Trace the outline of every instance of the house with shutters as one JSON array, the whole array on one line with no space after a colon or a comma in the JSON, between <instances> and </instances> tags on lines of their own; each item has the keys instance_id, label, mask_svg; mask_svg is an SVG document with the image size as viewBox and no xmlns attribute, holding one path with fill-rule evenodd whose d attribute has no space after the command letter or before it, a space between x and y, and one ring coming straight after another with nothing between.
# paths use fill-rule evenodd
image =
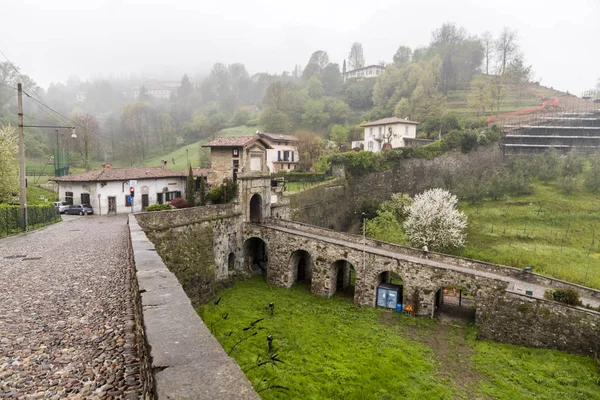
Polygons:
<instances>
[{"instance_id":1,"label":"house with shutters","mask_svg":"<svg viewBox=\"0 0 600 400\"><path fill-rule=\"evenodd\" d=\"M224 180L229 179L235 182L238 178L238 174L255 172L268 173L271 171L268 165L266 158L267 151L274 149L267 140L258 135L253 136L220 137L202 146L210 149L211 155L211 167L208 173L207 181L210 186L220 185Z\"/></svg>"},{"instance_id":2,"label":"house with shutters","mask_svg":"<svg viewBox=\"0 0 600 400\"><path fill-rule=\"evenodd\" d=\"M294 136L280 134L260 133L259 131L258 135L271 145L272 149L267 149L267 165L272 173L275 173L281 171L290 171L296 169L299 159L298 144L299 140Z\"/></svg>"},{"instance_id":3,"label":"house with shutters","mask_svg":"<svg viewBox=\"0 0 600 400\"><path fill-rule=\"evenodd\" d=\"M397 148L411 146L412 142L416 140L416 126L420 123L406 119L402 119L395 117L391 117L365 123L360 126L364 128L364 135L362 141L352 141L352 148L361 148L366 151L379 152L385 147Z\"/></svg>"},{"instance_id":4,"label":"house with shutters","mask_svg":"<svg viewBox=\"0 0 600 400\"><path fill-rule=\"evenodd\" d=\"M126 213L143 211L148 206L152 204L164 204L178 197L185 197L187 172L174 171L167 168L165 161L161 167L138 167L112 168L108 165L100 170L96 170L54 178L59 188L59 200L69 204L90 204L94 209L94 214L121 213ZM194 173L198 188L200 179L205 179L209 170L195 168ZM135 191L134 201L129 201L131 186Z\"/></svg>"}]
</instances>

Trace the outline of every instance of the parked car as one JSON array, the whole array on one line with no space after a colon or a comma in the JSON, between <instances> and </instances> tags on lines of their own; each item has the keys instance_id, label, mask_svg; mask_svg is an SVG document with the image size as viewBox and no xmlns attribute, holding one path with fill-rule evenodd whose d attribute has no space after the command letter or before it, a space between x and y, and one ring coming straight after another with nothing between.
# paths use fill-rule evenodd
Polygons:
<instances>
[{"instance_id":1,"label":"parked car","mask_svg":"<svg viewBox=\"0 0 600 400\"><path fill-rule=\"evenodd\" d=\"M93 214L93 209L91 205L87 204L78 204L74 205L70 205L65 211L65 214L74 215L78 214L79 215L86 215Z\"/></svg>"},{"instance_id":2,"label":"parked car","mask_svg":"<svg viewBox=\"0 0 600 400\"><path fill-rule=\"evenodd\" d=\"M63 213L65 212L68 207L69 209L69 205L64 202L63 202L57 201L59 202L54 202L54 206L57 211L62 214Z\"/></svg>"}]
</instances>

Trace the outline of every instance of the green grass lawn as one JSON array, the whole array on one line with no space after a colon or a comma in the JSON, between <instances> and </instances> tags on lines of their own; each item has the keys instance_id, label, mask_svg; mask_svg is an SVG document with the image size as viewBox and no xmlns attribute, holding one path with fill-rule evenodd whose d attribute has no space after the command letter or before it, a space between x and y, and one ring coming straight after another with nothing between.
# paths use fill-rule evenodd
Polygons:
<instances>
[{"instance_id":1,"label":"green grass lawn","mask_svg":"<svg viewBox=\"0 0 600 400\"><path fill-rule=\"evenodd\" d=\"M600 195L583 192L567 195L554 185L535 184L535 194L497 201L489 200L477 205L461 203L461 208L468 216L468 228L467 245L459 255L521 268L530 265L534 266L536 272L592 287L600 289Z\"/></svg>"},{"instance_id":2,"label":"green grass lawn","mask_svg":"<svg viewBox=\"0 0 600 400\"><path fill-rule=\"evenodd\" d=\"M412 318L376 308L356 308L349 296L337 296L327 299L312 296L305 285L284 289L266 284L260 276L247 281L239 282L219 294L222 298L218 305L211 304L198 308L199 313L225 349L238 362L262 397L268 399L447 399L487 398L508 399L600 399L600 376L592 359L549 350L527 348L475 340L475 327L451 328L428 318ZM267 335L273 335L273 352L282 363L255 366L268 358ZM269 302L274 302L275 312L271 317L268 307Z\"/></svg>"},{"instance_id":3,"label":"green grass lawn","mask_svg":"<svg viewBox=\"0 0 600 400\"><path fill-rule=\"evenodd\" d=\"M53 202L58 201L58 194L52 191L47 190L33 185L28 185L26 190L27 202L28 205L52 205Z\"/></svg>"}]
</instances>

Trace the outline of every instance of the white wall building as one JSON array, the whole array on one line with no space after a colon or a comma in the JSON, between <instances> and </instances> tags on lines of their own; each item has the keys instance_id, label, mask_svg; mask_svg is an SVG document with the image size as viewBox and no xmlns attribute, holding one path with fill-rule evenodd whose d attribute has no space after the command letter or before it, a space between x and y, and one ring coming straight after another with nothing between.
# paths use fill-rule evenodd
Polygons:
<instances>
[{"instance_id":1,"label":"white wall building","mask_svg":"<svg viewBox=\"0 0 600 400\"><path fill-rule=\"evenodd\" d=\"M272 174L282 170L289 171L296 169L299 161L299 154L297 146L299 140L294 136L279 134L259 133L259 136L272 146L272 149L267 148L267 164Z\"/></svg>"},{"instance_id":2,"label":"white wall building","mask_svg":"<svg viewBox=\"0 0 600 400\"><path fill-rule=\"evenodd\" d=\"M131 167L129 168L108 168L55 178L59 186L59 200L71 204L90 204L93 208L95 214L120 213L131 213L133 204L133 212L143 211L148 205L166 203L177 197L185 197L186 181L187 173L169 170L165 167ZM135 187L135 195L131 204L128 200L130 193L130 187Z\"/></svg>"},{"instance_id":3,"label":"white wall building","mask_svg":"<svg viewBox=\"0 0 600 400\"><path fill-rule=\"evenodd\" d=\"M363 141L352 141L352 148L362 147L365 150L375 152L381 151L385 143L390 143L393 148L406 147L408 140L416 138L416 127L419 123L405 119L401 119L396 117L392 117L366 123L361 125L364 129Z\"/></svg>"},{"instance_id":4,"label":"white wall building","mask_svg":"<svg viewBox=\"0 0 600 400\"><path fill-rule=\"evenodd\" d=\"M380 65L371 65L365 67L349 71L343 73L344 83L348 79L354 78L356 79L375 78L383 72L385 68Z\"/></svg>"}]
</instances>

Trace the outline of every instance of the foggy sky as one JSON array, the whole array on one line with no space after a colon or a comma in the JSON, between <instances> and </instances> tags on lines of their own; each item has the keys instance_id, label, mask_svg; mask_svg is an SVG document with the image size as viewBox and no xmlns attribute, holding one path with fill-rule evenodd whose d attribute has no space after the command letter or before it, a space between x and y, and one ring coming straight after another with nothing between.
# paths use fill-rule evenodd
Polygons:
<instances>
[{"instance_id":1,"label":"foggy sky","mask_svg":"<svg viewBox=\"0 0 600 400\"><path fill-rule=\"evenodd\" d=\"M180 79L184 71L191 76L204 75L215 62L243 62L250 74L261 72L279 73L293 70L295 64L306 65L312 51L327 50L331 61L341 65L353 42L362 42L367 63L390 62L399 44L414 48L429 44L432 31L448 21L464 26L470 34L480 34L488 29L496 36L505 25L518 31L520 44L527 63L533 65L534 77L544 85L578 94L594 86L600 75L600 0L545 1L515 0L488 1L484 0L396 1L387 0L343 1L228 0L216 1L194 0L106 0L94 1L72 0L16 0L0 4L0 50L46 90L50 82L65 81L71 74L83 78L140 73L158 78Z\"/></svg>"}]
</instances>

